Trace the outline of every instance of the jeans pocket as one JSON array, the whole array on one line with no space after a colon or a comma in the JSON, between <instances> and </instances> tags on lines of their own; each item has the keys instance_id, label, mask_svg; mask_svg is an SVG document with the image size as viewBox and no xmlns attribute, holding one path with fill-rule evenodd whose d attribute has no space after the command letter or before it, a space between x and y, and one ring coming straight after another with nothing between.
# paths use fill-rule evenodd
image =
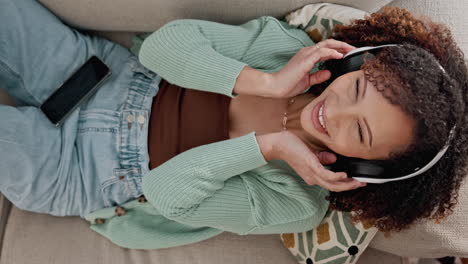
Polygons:
<instances>
[{"instance_id":1,"label":"jeans pocket","mask_svg":"<svg viewBox=\"0 0 468 264\"><path fill-rule=\"evenodd\" d=\"M103 109L87 109L81 111L78 124L77 147L80 170L84 187L89 194L88 199L101 199L106 207L112 206L116 202L121 200L129 196L127 191L126 184L113 174L113 169L120 166L119 158L120 144L120 112ZM125 197L119 198L120 195Z\"/></svg>"},{"instance_id":2,"label":"jeans pocket","mask_svg":"<svg viewBox=\"0 0 468 264\"><path fill-rule=\"evenodd\" d=\"M119 168L114 169L114 174L115 178L118 178L120 182L123 182L125 187L125 192L128 196L129 194L129 199L139 197L142 193L141 186L142 176L142 172L141 168L137 167L132 167L134 168L127 168L123 169Z\"/></svg>"},{"instance_id":3,"label":"jeans pocket","mask_svg":"<svg viewBox=\"0 0 468 264\"><path fill-rule=\"evenodd\" d=\"M104 203L106 207L116 206L124 203L141 195L141 192L138 191L139 182L141 182L141 168L131 168L123 169L115 168L113 171L113 177L101 183L101 191L103 195L104 199Z\"/></svg>"}]
</instances>

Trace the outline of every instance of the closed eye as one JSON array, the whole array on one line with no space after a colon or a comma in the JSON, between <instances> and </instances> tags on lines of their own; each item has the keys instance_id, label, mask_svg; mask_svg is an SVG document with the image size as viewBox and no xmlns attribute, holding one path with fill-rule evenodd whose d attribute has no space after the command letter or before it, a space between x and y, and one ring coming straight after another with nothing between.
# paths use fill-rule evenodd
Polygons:
<instances>
[{"instance_id":1,"label":"closed eye","mask_svg":"<svg viewBox=\"0 0 468 264\"><path fill-rule=\"evenodd\" d=\"M359 93L359 77L356 81L356 101L357 101Z\"/></svg>"},{"instance_id":2,"label":"closed eye","mask_svg":"<svg viewBox=\"0 0 468 264\"><path fill-rule=\"evenodd\" d=\"M363 142L363 135L361 126L359 122L360 121L357 121L358 131L359 136L360 140L361 145ZM357 78L356 81L356 102L357 102L359 94L359 78Z\"/></svg>"},{"instance_id":3,"label":"closed eye","mask_svg":"<svg viewBox=\"0 0 468 264\"><path fill-rule=\"evenodd\" d=\"M363 135L361 125L360 126L359 122L357 122L358 127L358 131L361 144L362 142L363 144Z\"/></svg>"}]
</instances>

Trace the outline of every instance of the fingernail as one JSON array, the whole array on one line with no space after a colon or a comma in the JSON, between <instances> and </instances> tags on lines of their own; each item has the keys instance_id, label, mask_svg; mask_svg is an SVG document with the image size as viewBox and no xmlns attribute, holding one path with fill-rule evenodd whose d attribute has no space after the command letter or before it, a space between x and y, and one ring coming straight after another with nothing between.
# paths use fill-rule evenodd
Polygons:
<instances>
[{"instance_id":1,"label":"fingernail","mask_svg":"<svg viewBox=\"0 0 468 264\"><path fill-rule=\"evenodd\" d=\"M362 183L361 182L360 187L363 187L367 185L367 183Z\"/></svg>"}]
</instances>

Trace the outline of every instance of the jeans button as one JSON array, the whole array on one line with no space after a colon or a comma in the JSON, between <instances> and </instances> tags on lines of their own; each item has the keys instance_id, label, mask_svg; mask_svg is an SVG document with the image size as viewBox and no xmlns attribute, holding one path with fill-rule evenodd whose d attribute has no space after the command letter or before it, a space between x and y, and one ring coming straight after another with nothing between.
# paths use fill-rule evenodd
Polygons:
<instances>
[{"instance_id":1,"label":"jeans button","mask_svg":"<svg viewBox=\"0 0 468 264\"><path fill-rule=\"evenodd\" d=\"M133 121L134 121L134 116L131 114L130 113L127 117L127 121L128 129L131 129Z\"/></svg>"},{"instance_id":2,"label":"jeans button","mask_svg":"<svg viewBox=\"0 0 468 264\"><path fill-rule=\"evenodd\" d=\"M145 117L143 115L139 115L137 120L140 125L140 130L144 129L143 128L143 126L145 122Z\"/></svg>"}]
</instances>

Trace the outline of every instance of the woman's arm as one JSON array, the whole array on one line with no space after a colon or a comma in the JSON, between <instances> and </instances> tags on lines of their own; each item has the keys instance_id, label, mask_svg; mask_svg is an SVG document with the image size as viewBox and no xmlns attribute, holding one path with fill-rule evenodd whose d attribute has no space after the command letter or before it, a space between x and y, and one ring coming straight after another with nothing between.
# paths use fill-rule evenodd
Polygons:
<instances>
[{"instance_id":1,"label":"woman's arm","mask_svg":"<svg viewBox=\"0 0 468 264\"><path fill-rule=\"evenodd\" d=\"M268 89L265 84L267 78L266 72L272 72L287 62L288 58L301 48L313 44L303 31L296 29L285 29L277 19L270 17L262 17L237 26L222 24L214 22L187 19L172 21L147 37L143 43L139 53L139 57L142 64L151 70L159 74L169 82L182 87L223 94L231 97L235 96L234 87L240 74L247 81L238 83L236 91L242 92L254 89Z\"/></svg>"},{"instance_id":2,"label":"woman's arm","mask_svg":"<svg viewBox=\"0 0 468 264\"><path fill-rule=\"evenodd\" d=\"M309 230L321 221L328 207L325 198L327 191L317 186L310 186L301 181L298 177L282 169L269 166L262 166L267 164L257 143L255 134L251 133L241 137L201 146L182 153L154 169L143 178L143 192L150 203L164 216L175 221L192 226L202 226L211 227L240 234L255 233L272 233L295 232Z\"/></svg>"},{"instance_id":3,"label":"woman's arm","mask_svg":"<svg viewBox=\"0 0 468 264\"><path fill-rule=\"evenodd\" d=\"M140 60L143 65L162 76L166 80L182 87L207 91L211 91L215 88L221 93L233 97L233 87L241 71L247 64L241 61L242 56L261 31L265 22L263 17L238 26L230 25L207 21L186 19L170 22L146 38L142 45L139 55ZM260 75L260 71L255 71Z\"/></svg>"}]
</instances>

